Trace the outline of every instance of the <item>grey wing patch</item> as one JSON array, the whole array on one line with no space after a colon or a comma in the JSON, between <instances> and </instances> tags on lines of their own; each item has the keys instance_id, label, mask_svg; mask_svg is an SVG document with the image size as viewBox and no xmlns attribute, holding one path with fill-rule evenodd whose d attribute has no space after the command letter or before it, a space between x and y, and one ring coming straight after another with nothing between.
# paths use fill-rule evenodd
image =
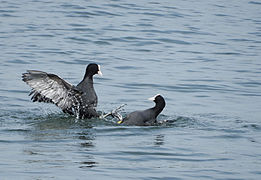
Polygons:
<instances>
[{"instance_id":1,"label":"grey wing patch","mask_svg":"<svg viewBox=\"0 0 261 180\"><path fill-rule=\"evenodd\" d=\"M50 99L43 96L34 89L32 89L29 95L30 97L32 94L31 100L34 102L43 102L48 103L52 103L54 102Z\"/></svg>"},{"instance_id":2,"label":"grey wing patch","mask_svg":"<svg viewBox=\"0 0 261 180\"><path fill-rule=\"evenodd\" d=\"M77 109L78 110L81 103L81 97L82 93L74 88L74 86L73 86L62 79L56 75L52 74L49 74L45 72L32 70L28 70L27 73L22 74L22 80L28 84L32 89L31 93L28 95L32 95L32 101L45 102L49 103L48 102L56 104L59 107L65 112L72 113L72 109L76 110Z\"/></svg>"}]
</instances>

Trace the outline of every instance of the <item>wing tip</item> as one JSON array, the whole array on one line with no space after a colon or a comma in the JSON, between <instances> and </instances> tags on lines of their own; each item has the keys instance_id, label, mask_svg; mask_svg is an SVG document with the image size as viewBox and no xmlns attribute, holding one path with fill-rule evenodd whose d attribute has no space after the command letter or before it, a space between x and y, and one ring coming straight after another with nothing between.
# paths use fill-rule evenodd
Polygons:
<instances>
[{"instance_id":1,"label":"wing tip","mask_svg":"<svg viewBox=\"0 0 261 180\"><path fill-rule=\"evenodd\" d=\"M22 80L25 82L29 81L33 79L39 78L39 77L41 78L47 75L47 73L42 71L34 70L28 70L24 73L22 73Z\"/></svg>"},{"instance_id":2,"label":"wing tip","mask_svg":"<svg viewBox=\"0 0 261 180\"><path fill-rule=\"evenodd\" d=\"M28 73L23 73L22 76L22 81L27 82L29 80L30 74Z\"/></svg>"}]
</instances>

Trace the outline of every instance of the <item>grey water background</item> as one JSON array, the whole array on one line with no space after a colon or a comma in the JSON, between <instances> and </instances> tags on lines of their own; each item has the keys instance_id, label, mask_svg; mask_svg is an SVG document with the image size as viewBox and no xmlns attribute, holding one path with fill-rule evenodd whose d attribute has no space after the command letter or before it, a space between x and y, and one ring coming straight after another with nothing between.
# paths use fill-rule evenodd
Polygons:
<instances>
[{"instance_id":1,"label":"grey water background","mask_svg":"<svg viewBox=\"0 0 261 180\"><path fill-rule=\"evenodd\" d=\"M87 0L71 1L60 0L54 1L28 1L24 0L14 1L0 1L0 157L0 179L180 179L261 179L261 173L261 21L261 4L258 0L226 1L199 1L191 0L177 1L165 0L159 1L149 0L129 1L131 0L91 1ZM21 74L28 69L35 69L54 73L73 84L77 84L83 77L86 65L91 62L95 62L101 65L104 77L95 77L95 88L99 98L98 110L107 112L123 103L127 104L122 113L145 109L154 105L146 99L160 92L165 98L167 105L159 117L159 121L168 120L172 122L149 127L133 127L119 126L111 121L95 119L75 122L75 118L65 115L53 105L30 102L28 95L30 89L21 79Z\"/></svg>"}]
</instances>

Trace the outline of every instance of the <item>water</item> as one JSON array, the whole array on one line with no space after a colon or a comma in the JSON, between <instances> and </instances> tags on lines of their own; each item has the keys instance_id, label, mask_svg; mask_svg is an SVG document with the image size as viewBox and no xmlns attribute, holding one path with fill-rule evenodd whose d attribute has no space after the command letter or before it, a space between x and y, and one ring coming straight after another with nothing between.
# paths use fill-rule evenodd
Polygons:
<instances>
[{"instance_id":1,"label":"water","mask_svg":"<svg viewBox=\"0 0 261 180\"><path fill-rule=\"evenodd\" d=\"M161 179L260 179L261 171L261 111L261 53L261 4L258 0L228 1L196 1L192 0L180 1L132 1L128 0L94 1L41 1L21 1L0 1L0 152L0 179L7 179ZM159 117L160 121L167 120L171 123L148 127L126 127L117 125L113 122L94 119L76 122L74 118L63 114L59 109L52 105L31 102L28 96L30 89L21 79L21 74L28 69L35 69L55 73L75 85L82 79L86 65L91 62L96 62L101 65L104 76L95 78L95 88L99 98L98 110L107 112L123 103L128 104L124 109L123 114L136 110L146 109L154 105L147 98L159 93L165 97L167 105Z\"/></svg>"}]
</instances>

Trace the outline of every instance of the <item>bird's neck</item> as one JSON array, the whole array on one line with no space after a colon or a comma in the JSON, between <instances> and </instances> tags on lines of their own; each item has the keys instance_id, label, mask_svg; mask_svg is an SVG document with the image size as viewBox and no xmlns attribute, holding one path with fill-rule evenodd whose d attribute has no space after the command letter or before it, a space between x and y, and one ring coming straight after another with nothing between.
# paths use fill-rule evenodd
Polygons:
<instances>
[{"instance_id":1,"label":"bird's neck","mask_svg":"<svg viewBox=\"0 0 261 180\"><path fill-rule=\"evenodd\" d=\"M160 102L156 104L153 108L155 113L155 118L161 113L165 106L165 102L163 101L164 102Z\"/></svg>"},{"instance_id":2,"label":"bird's neck","mask_svg":"<svg viewBox=\"0 0 261 180\"><path fill-rule=\"evenodd\" d=\"M85 76L83 80L84 83L88 84L93 85L93 76L92 75L90 76Z\"/></svg>"},{"instance_id":3,"label":"bird's neck","mask_svg":"<svg viewBox=\"0 0 261 180\"><path fill-rule=\"evenodd\" d=\"M85 76L81 82L77 85L79 88L88 88L93 87L93 76Z\"/></svg>"},{"instance_id":4,"label":"bird's neck","mask_svg":"<svg viewBox=\"0 0 261 180\"><path fill-rule=\"evenodd\" d=\"M84 80L87 79L93 79L93 74L89 71L87 72L86 72L84 76Z\"/></svg>"}]
</instances>

